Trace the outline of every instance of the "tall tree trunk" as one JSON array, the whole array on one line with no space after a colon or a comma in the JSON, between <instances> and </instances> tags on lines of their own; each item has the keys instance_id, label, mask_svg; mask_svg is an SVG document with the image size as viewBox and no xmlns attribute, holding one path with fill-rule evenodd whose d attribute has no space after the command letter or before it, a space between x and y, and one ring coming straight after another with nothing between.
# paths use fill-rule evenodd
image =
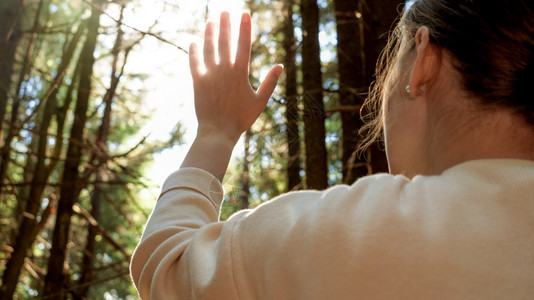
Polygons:
<instances>
[{"instance_id":1,"label":"tall tree trunk","mask_svg":"<svg viewBox=\"0 0 534 300\"><path fill-rule=\"evenodd\" d=\"M303 99L304 103L304 113L306 157L306 181L308 189L317 189L321 190L326 188L328 184L327 177L327 155L325 141L325 116L323 98L323 92L319 42L318 38L319 28L319 10L316 0L302 0L301 8L303 36L302 51L302 66L304 95Z\"/></svg>"},{"instance_id":2,"label":"tall tree trunk","mask_svg":"<svg viewBox=\"0 0 534 300\"><path fill-rule=\"evenodd\" d=\"M70 42L65 53L63 53L61 62L58 69L57 75L52 84L41 100L45 105L42 114L42 118L38 128L39 132L37 137L38 141L37 159L34 167L30 186L28 196L25 202L24 213L18 230L11 236L16 236L14 248L14 252L7 264L2 279L3 283L0 293L0 299L8 298L12 296L16 286L20 272L29 249L33 243L38 232L38 225L36 219L41 204L42 196L51 172L57 160L53 159L46 165L48 142L48 132L54 112L57 107L57 91L59 86L72 59L76 47L83 31L80 27ZM56 147L62 145L61 141L57 141ZM64 125L58 124L59 127Z\"/></svg>"},{"instance_id":3,"label":"tall tree trunk","mask_svg":"<svg viewBox=\"0 0 534 300\"><path fill-rule=\"evenodd\" d=\"M241 180L242 186L242 192L240 195L240 208L245 209L249 208L250 188L250 174L249 170L250 166L250 141L252 134L250 129L245 132L244 152L243 165L243 171Z\"/></svg>"},{"instance_id":4,"label":"tall tree trunk","mask_svg":"<svg viewBox=\"0 0 534 300\"><path fill-rule=\"evenodd\" d=\"M348 109L343 109L341 113L342 129L342 167L343 181L349 184L353 183L357 178L367 175L368 171L365 161L360 161L356 154L356 151L361 139L358 132L363 125L359 112L359 108L363 103L364 98L363 96L368 87L365 71L365 57L363 49L363 32L360 32L362 17L361 13L358 9L359 4L357 0L335 0L335 14L337 26L337 39L338 67L340 86L340 104Z\"/></svg>"},{"instance_id":5,"label":"tall tree trunk","mask_svg":"<svg viewBox=\"0 0 534 300\"><path fill-rule=\"evenodd\" d=\"M57 162L54 158L47 163L49 151L49 130L51 127L53 117L56 116L58 104L57 94L74 56L74 54L84 30L85 26L81 24L71 40L65 43L66 45L65 50L62 54L61 61L58 67L55 78L42 97L40 101L40 106L44 106L43 111L39 113L41 119L37 126L38 135L32 139L36 159L29 165L29 160L26 168L24 177L28 179L31 183L29 189L22 198L26 201L21 201L21 209L35 216L39 209L43 193L51 173ZM25 237L29 233L23 233ZM59 143L60 148L63 143Z\"/></svg>"},{"instance_id":6,"label":"tall tree trunk","mask_svg":"<svg viewBox=\"0 0 534 300\"><path fill-rule=\"evenodd\" d=\"M80 174L79 169L82 156L84 131L87 119L87 112L91 89L91 78L95 59L93 55L96 46L99 26L99 19L101 12L101 6L98 1L93 8L91 16L88 22L88 31L87 38L81 53L81 64L80 77L74 119L71 131L64 170L62 177L62 183L56 216L56 221L53 233L52 244L48 261L47 271L43 296L54 296L55 299L64 299L66 295L63 284L65 282L64 265L66 257L66 249L69 235L71 220L73 213L73 206L77 201L83 184L80 180Z\"/></svg>"},{"instance_id":7,"label":"tall tree trunk","mask_svg":"<svg viewBox=\"0 0 534 300\"><path fill-rule=\"evenodd\" d=\"M22 15L23 5L23 0L3 0L0 4L0 149L3 145L4 120L5 116L9 97L12 78L13 67L15 63L15 55L18 44L22 34L20 28L20 16Z\"/></svg>"},{"instance_id":8,"label":"tall tree trunk","mask_svg":"<svg viewBox=\"0 0 534 300\"><path fill-rule=\"evenodd\" d=\"M11 148L11 143L17 134L22 124L17 124L20 103L23 101L24 95L22 89L22 85L29 72L31 65L38 32L41 13L43 5L43 1L41 0L38 5L38 8L34 18L32 33L29 39L22 66L19 75L16 91L13 97L13 104L11 108L11 113L9 126L9 130L2 147L0 150L0 186L5 180L7 173L7 169L9 162L9 156ZM15 291L16 285L18 281L18 276L23 265L29 246L25 247L26 240L24 239L22 247L15 249L6 265L2 279L2 285L0 288L0 299L11 299ZM22 218L33 226L31 227L36 229L36 222L35 215L29 213L25 213ZM18 240L16 244L22 244Z\"/></svg>"},{"instance_id":9,"label":"tall tree trunk","mask_svg":"<svg viewBox=\"0 0 534 300\"><path fill-rule=\"evenodd\" d=\"M241 188L241 192L238 196L239 203L240 209L245 209L249 208L250 200L250 187L251 183L250 174L250 141L253 134L250 127L245 133L244 148L243 167L243 171L241 175L240 181L242 185ZM257 9L255 4L251 1L245 3L246 7L250 12L253 17ZM258 54L256 51L252 50L251 55L251 61L253 61ZM249 73L249 82L253 84L257 80Z\"/></svg>"},{"instance_id":10,"label":"tall tree trunk","mask_svg":"<svg viewBox=\"0 0 534 300\"><path fill-rule=\"evenodd\" d=\"M112 115L112 106L120 80L124 73L124 69L131 48L122 49L123 37L124 33L121 28L121 24L123 19L125 6L123 5L121 9L120 17L117 26L117 37L112 52L113 56L113 60L110 77L110 85L105 94L103 100L105 104L104 112L95 143L97 147L95 152L91 155L90 162L97 161L96 169L94 190L91 196L91 215L96 224L88 223L88 232L81 269L81 276L77 283L80 288L75 291L73 298L81 300L86 299L90 287L90 283L95 279L94 265L95 257L96 237L99 231L98 225L101 218L101 211L100 211L103 189L103 183L106 179L105 168L105 164L108 160L108 148L107 143L110 130ZM120 52L124 50L124 59L121 67L119 71Z\"/></svg>"},{"instance_id":11,"label":"tall tree trunk","mask_svg":"<svg viewBox=\"0 0 534 300\"><path fill-rule=\"evenodd\" d=\"M375 79L376 65L379 55L385 47L387 42L388 32L393 28L393 24L399 15L399 13L405 3L405 0L383 0L379 1L371 0L360 0L360 11L362 12L364 23L363 31L364 35L365 71L366 85L370 85ZM374 143L367 152L370 159L371 173L388 172L388 167L385 153L379 143Z\"/></svg>"},{"instance_id":12,"label":"tall tree trunk","mask_svg":"<svg viewBox=\"0 0 534 300\"><path fill-rule=\"evenodd\" d=\"M284 22L283 27L283 47L285 51L285 58L284 62L286 78L285 82L286 106L286 117L287 139L288 151L287 174L288 180L287 191L299 189L302 185L302 181L300 173L301 169L300 150L299 121L299 116L297 90L297 78L296 53L296 44L294 35L293 10L293 0L284 0L283 7Z\"/></svg>"},{"instance_id":13,"label":"tall tree trunk","mask_svg":"<svg viewBox=\"0 0 534 300\"><path fill-rule=\"evenodd\" d=\"M95 219L95 224L88 223L88 229L86 245L82 261L82 267L80 273L81 274L77 284L78 288L73 295L73 299L87 299L87 295L90 287L90 283L94 280L95 276L94 268L94 264L96 241L96 237L98 233L98 221L101 217L101 200L103 196L102 184L96 183L91 197L91 215L94 221ZM95 182L101 182L105 180L105 171L100 168L96 170Z\"/></svg>"},{"instance_id":14,"label":"tall tree trunk","mask_svg":"<svg viewBox=\"0 0 534 300\"><path fill-rule=\"evenodd\" d=\"M2 148L0 148L0 185L4 182L8 166L11 147L11 143L22 127L22 124L18 124L19 114L19 107L25 96L24 92L22 89L22 85L30 71L37 39L37 33L40 27L40 19L43 6L43 0L39 0L38 7L34 19L32 31L26 51L23 63L19 73L18 80L11 109L11 113L9 126L9 130L3 144Z\"/></svg>"}]
</instances>

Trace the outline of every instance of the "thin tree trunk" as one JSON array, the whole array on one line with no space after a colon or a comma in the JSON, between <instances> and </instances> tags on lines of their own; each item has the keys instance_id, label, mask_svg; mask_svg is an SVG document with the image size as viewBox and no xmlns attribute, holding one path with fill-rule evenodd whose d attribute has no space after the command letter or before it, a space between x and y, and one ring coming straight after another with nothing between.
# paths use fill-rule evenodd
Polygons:
<instances>
[{"instance_id":1,"label":"thin tree trunk","mask_svg":"<svg viewBox=\"0 0 534 300\"><path fill-rule=\"evenodd\" d=\"M97 133L96 142L97 150L91 157L90 162L97 161L96 169L94 190L91 196L91 215L96 224L88 223L88 228L87 241L85 246L81 269L81 276L77 283L80 288L74 292L73 299L86 299L90 287L90 283L95 279L94 267L96 239L98 232L98 225L101 217L101 213L100 209L103 190L103 183L106 179L104 167L108 159L108 150L107 143L110 130L112 115L112 106L118 85L123 74L129 52L131 48L124 49L124 59L122 63L122 69L118 70L120 52L122 51L123 32L120 24L122 21L125 6L122 6L119 21L117 27L118 32L114 46L112 50L113 60L110 78L111 78L110 85L105 94L103 100L105 106L101 124Z\"/></svg>"},{"instance_id":2,"label":"thin tree trunk","mask_svg":"<svg viewBox=\"0 0 534 300\"><path fill-rule=\"evenodd\" d=\"M242 185L241 192L238 196L239 204L241 209L245 209L249 208L250 198L250 187L251 183L250 172L250 141L252 136L252 132L250 128L245 132L244 150L243 165L243 170L240 181ZM256 5L252 2L246 2L247 9L249 10L252 17L256 11ZM251 62L258 55L253 49L251 55ZM254 82L255 80L251 74L249 74L249 82Z\"/></svg>"},{"instance_id":3,"label":"thin tree trunk","mask_svg":"<svg viewBox=\"0 0 534 300\"><path fill-rule=\"evenodd\" d=\"M95 276L94 269L94 264L96 241L96 237L98 233L98 227L97 229L98 221L101 216L101 201L103 191L102 190L102 184L95 184L95 186L91 198L91 215L94 221L95 219L95 224L88 223L87 241L85 247L82 263L81 276L77 284L80 288L73 294L73 299L87 299L87 295L90 287L90 283L94 280ZM96 172L95 180L98 182L105 180L105 171L99 168Z\"/></svg>"},{"instance_id":4,"label":"thin tree trunk","mask_svg":"<svg viewBox=\"0 0 534 300\"><path fill-rule=\"evenodd\" d=\"M304 95L303 99L304 103L305 144L306 148L306 181L308 189L317 189L321 190L326 188L328 184L327 177L327 155L325 141L325 116L323 98L323 92L319 42L318 38L319 28L319 10L316 0L302 0L301 8L303 36L302 55L302 63Z\"/></svg>"},{"instance_id":5,"label":"thin tree trunk","mask_svg":"<svg viewBox=\"0 0 534 300\"><path fill-rule=\"evenodd\" d=\"M34 53L37 37L37 33L40 27L39 23L43 6L43 0L41 0L38 5L34 20L31 36L29 40L22 67L19 74L16 90L16 92L13 98L13 102L12 106L9 126L9 130L5 139L2 147L0 150L0 185L3 184L6 177L7 167L9 163L9 159L11 147L11 143L22 127L22 124L18 124L19 112L19 107L25 96L22 90L22 85L26 77L29 73Z\"/></svg>"},{"instance_id":6,"label":"thin tree trunk","mask_svg":"<svg viewBox=\"0 0 534 300\"><path fill-rule=\"evenodd\" d=\"M6 113L13 73L13 67L15 63L15 55L18 44L22 34L20 28L20 16L22 15L23 5L23 0L3 0L0 4L0 149L3 145L4 119Z\"/></svg>"},{"instance_id":7,"label":"thin tree trunk","mask_svg":"<svg viewBox=\"0 0 534 300\"><path fill-rule=\"evenodd\" d=\"M79 181L80 175L79 168L81 163L81 159L83 147L83 139L84 131L87 119L87 112L91 89L91 78L95 59L93 55L96 47L99 25L100 9L100 5L98 4L93 7L91 16L88 22L88 35L81 54L81 60L80 81L78 89L77 100L75 111L74 120L71 130L65 165L62 177L62 183L56 216L56 221L53 233L52 244L48 261L47 273L45 279L45 284L43 296L53 296L57 299L64 299L66 295L63 284L65 282L64 265L66 258L66 253L73 209L73 205L77 202L83 183Z\"/></svg>"},{"instance_id":8,"label":"thin tree trunk","mask_svg":"<svg viewBox=\"0 0 534 300\"><path fill-rule=\"evenodd\" d=\"M23 213L23 221L19 230L29 233L29 235L21 236L16 242L14 249L4 271L2 279L2 285L0 288L0 299L11 299L14 294L19 275L29 248L34 239L34 235L37 223L36 216L37 209L35 213L27 212ZM17 127L18 111L20 103L24 95L21 90L22 84L30 68L37 36L37 32L39 27L39 20L43 4L43 1L40 1L34 20L32 35L30 38L23 65L20 72L17 87L17 94L14 98L11 115L10 129L1 152L0 169L0 184L4 182L9 161L10 145L12 141L19 129Z\"/></svg>"},{"instance_id":9,"label":"thin tree trunk","mask_svg":"<svg viewBox=\"0 0 534 300\"><path fill-rule=\"evenodd\" d=\"M286 78L285 83L286 105L286 115L287 138L288 151L287 174L288 180L287 191L296 190L302 187L302 181L300 173L301 170L299 125L300 119L298 107L297 86L296 46L294 34L293 11L293 0L284 0L283 15L284 13L283 38L283 47L285 51L285 58L284 62Z\"/></svg>"},{"instance_id":10,"label":"thin tree trunk","mask_svg":"<svg viewBox=\"0 0 534 300\"><path fill-rule=\"evenodd\" d=\"M4 157L0 163L0 173L0 184L2 183L7 167L9 157L5 155L4 151L9 151L11 145L5 146L4 134L8 129L5 120L9 100L14 103L17 96L12 87L13 80L15 79L14 69L16 65L16 53L20 51L19 44L22 37L21 23L24 4L22 0L7 0L0 3L0 156ZM25 186L21 188L12 191L16 198L17 206L13 212L17 217L22 215L21 208L25 205L22 200L26 198L28 189ZM7 193L3 192L4 187L0 187L0 203L4 201ZM13 222L12 226L13 230L19 222ZM14 229L12 233L17 232Z\"/></svg>"},{"instance_id":11,"label":"thin tree trunk","mask_svg":"<svg viewBox=\"0 0 534 300\"><path fill-rule=\"evenodd\" d=\"M31 140L35 146L36 160L31 167L27 167L25 171L25 178L28 178L31 183L29 190L23 198L26 201L20 201L26 212L36 215L41 203L42 196L50 175L58 160L52 160L47 164L47 160L49 137L48 131L51 127L52 119L56 114L58 105L57 93L70 64L73 59L74 54L84 30L85 26L80 25L77 31L69 42L64 43L67 45L62 55L60 64L56 73L56 76L40 101L40 106L44 104L44 110L39 113L41 120L37 125L38 135ZM59 144L61 148L62 143Z\"/></svg>"},{"instance_id":12,"label":"thin tree trunk","mask_svg":"<svg viewBox=\"0 0 534 300\"><path fill-rule=\"evenodd\" d=\"M405 2L404 0L383 0L379 1L373 0L360 0L362 13L365 27L363 28L364 36L365 68L366 86L370 85L375 79L376 65L379 55L385 47L387 42L388 32L393 28L393 24L397 18ZM388 172L388 167L385 153L382 146L375 142L370 148L367 154L370 160L371 173Z\"/></svg>"},{"instance_id":13,"label":"thin tree trunk","mask_svg":"<svg viewBox=\"0 0 534 300\"><path fill-rule=\"evenodd\" d=\"M245 132L244 152L243 165L243 171L241 180L242 186L242 192L240 195L240 208L245 209L249 208L250 188L250 174L249 170L250 160L250 141L252 134L250 129Z\"/></svg>"},{"instance_id":14,"label":"thin tree trunk","mask_svg":"<svg viewBox=\"0 0 534 300\"><path fill-rule=\"evenodd\" d=\"M20 29L20 18L22 14L24 4L24 0L4 0L0 5L0 14L1 18L0 27L0 49L8 46L7 44L15 38L21 38L16 36L21 34Z\"/></svg>"},{"instance_id":15,"label":"thin tree trunk","mask_svg":"<svg viewBox=\"0 0 534 300\"><path fill-rule=\"evenodd\" d=\"M359 4L357 0L334 0L337 29L337 36L338 42L337 46L339 79L340 83L340 104L344 107L361 107L365 98L364 93L368 88L365 71L365 58L363 50L363 37L360 28L362 17L361 13L358 9ZM365 157L360 158L356 156L356 151L361 139L358 132L363 125L358 109L355 109L341 112L342 130L342 171L344 183L351 184L358 178L369 174L366 166Z\"/></svg>"}]
</instances>

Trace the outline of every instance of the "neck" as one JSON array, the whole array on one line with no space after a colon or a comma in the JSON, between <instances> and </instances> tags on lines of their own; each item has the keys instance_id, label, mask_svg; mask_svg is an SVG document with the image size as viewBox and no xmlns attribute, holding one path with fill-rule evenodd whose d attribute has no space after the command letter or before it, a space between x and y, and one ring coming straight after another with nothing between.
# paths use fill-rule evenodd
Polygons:
<instances>
[{"instance_id":1,"label":"neck","mask_svg":"<svg viewBox=\"0 0 534 300\"><path fill-rule=\"evenodd\" d=\"M534 160L534 128L512 112L502 110L494 112L479 112L477 117L473 118L473 114L464 115L466 122L456 122L457 126L442 126L441 134L435 134L428 148L428 172L432 174L438 174L455 165L471 160L509 158L517 159Z\"/></svg>"}]
</instances>

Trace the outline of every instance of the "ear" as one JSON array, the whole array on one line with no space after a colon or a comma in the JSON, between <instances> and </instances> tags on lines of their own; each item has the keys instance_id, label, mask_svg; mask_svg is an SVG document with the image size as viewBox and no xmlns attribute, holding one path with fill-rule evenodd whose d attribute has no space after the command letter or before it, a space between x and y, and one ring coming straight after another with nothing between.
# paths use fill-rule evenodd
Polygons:
<instances>
[{"instance_id":1,"label":"ear","mask_svg":"<svg viewBox=\"0 0 534 300\"><path fill-rule=\"evenodd\" d=\"M415 98L426 93L429 85L435 78L439 71L441 52L439 48L430 42L429 30L426 26L422 26L418 30L415 37L415 53L416 57L411 71L410 82L410 94L411 98Z\"/></svg>"}]
</instances>

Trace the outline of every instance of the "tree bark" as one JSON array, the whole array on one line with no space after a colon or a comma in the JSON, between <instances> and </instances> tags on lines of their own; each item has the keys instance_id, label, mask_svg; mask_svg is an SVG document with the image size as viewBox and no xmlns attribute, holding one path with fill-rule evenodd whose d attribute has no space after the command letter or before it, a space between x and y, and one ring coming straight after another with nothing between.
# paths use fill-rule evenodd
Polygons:
<instances>
[{"instance_id":1,"label":"tree bark","mask_svg":"<svg viewBox=\"0 0 534 300\"><path fill-rule=\"evenodd\" d=\"M304 114L303 116L305 128L306 164L306 183L308 189L317 189L321 190L326 188L328 184L327 175L327 156L325 140L325 117L323 98L322 76L318 35L319 31L319 10L316 0L302 0L301 8L303 36L302 51L302 66L304 95L303 99L304 103Z\"/></svg>"},{"instance_id":2,"label":"tree bark","mask_svg":"<svg viewBox=\"0 0 534 300\"><path fill-rule=\"evenodd\" d=\"M399 13L405 3L403 0L383 0L379 1L369 0L361 0L360 4L364 22L364 26L363 30L364 34L365 70L366 85L370 85L375 80L376 64L379 56L385 47L387 43L388 32L394 28L393 24L399 16ZM374 143L366 153L370 159L371 173L387 172L388 168L386 156L382 146L378 143Z\"/></svg>"},{"instance_id":3,"label":"tree bark","mask_svg":"<svg viewBox=\"0 0 534 300\"><path fill-rule=\"evenodd\" d=\"M77 284L79 288L74 292L73 299L87 299L87 295L90 287L90 282L94 280L95 276L94 269L95 252L96 242L96 237L98 233L98 229L97 226L101 217L101 201L103 191L102 190L102 184L95 184L93 192L91 196L91 215L93 220L95 220L95 224L88 223L88 231L86 239L87 239L84 252L80 274L81 274ZM95 180L100 182L105 180L105 171L99 168L96 172Z\"/></svg>"},{"instance_id":4,"label":"tree bark","mask_svg":"<svg viewBox=\"0 0 534 300\"><path fill-rule=\"evenodd\" d=\"M0 185L3 183L6 177L7 167L10 160L11 143L22 127L22 124L18 124L19 112L19 107L25 96L22 90L22 85L27 75L29 74L34 54L38 32L40 27L40 19L43 6L43 0L39 1L37 10L34 19L32 31L25 54L23 63L19 73L17 84L13 98L13 103L11 109L11 113L9 125L6 129L10 129L9 130L3 144L2 148L0 148Z\"/></svg>"},{"instance_id":5,"label":"tree bark","mask_svg":"<svg viewBox=\"0 0 534 300\"><path fill-rule=\"evenodd\" d=\"M337 40L338 67L340 86L340 104L344 107L361 107L364 100L364 95L368 86L365 70L365 57L363 49L363 32L360 31L362 23L362 17L361 13L358 9L359 1L353 0L334 0L337 29ZM356 154L357 147L361 141L359 130L363 126L363 122L360 117L359 110L353 109L353 110L341 112L342 130L342 171L344 183L351 184L358 178L369 174L366 166L365 157L359 158Z\"/></svg>"},{"instance_id":6,"label":"tree bark","mask_svg":"<svg viewBox=\"0 0 534 300\"><path fill-rule=\"evenodd\" d=\"M6 113L13 73L13 67L15 63L15 55L18 44L22 34L20 28L20 16L22 15L23 5L23 0L3 0L0 4L0 149L3 145L4 119Z\"/></svg>"},{"instance_id":7,"label":"tree bark","mask_svg":"<svg viewBox=\"0 0 534 300\"><path fill-rule=\"evenodd\" d=\"M22 66L19 75L17 86L15 90L16 92L13 96L13 102L9 126L9 130L2 147L0 150L0 185L3 184L7 174L7 168L10 160L9 156L11 148L11 143L18 132L22 124L17 124L19 107L24 95L21 90L22 84L30 69L31 65L39 27L40 17L44 1L40 0L34 19L32 34L29 39ZM2 285L0 288L0 299L11 299L15 291L16 285L18 281L18 276L23 265L29 247L34 240L29 236L24 236L21 240L17 240L14 251L6 265L2 278ZM35 231L37 222L34 214L27 212L23 216L23 221L32 226L25 232L29 232L33 235ZM16 246L21 244L21 248Z\"/></svg>"},{"instance_id":8,"label":"tree bark","mask_svg":"<svg viewBox=\"0 0 534 300\"><path fill-rule=\"evenodd\" d=\"M45 279L45 286L43 292L43 296L54 296L55 299L65 299L66 295L63 285L65 281L64 266L66 255L67 245L73 211L73 206L77 201L83 184L80 180L80 168L83 146L84 131L87 119L87 112L91 89L91 78L95 59L93 55L96 46L99 26L99 18L101 13L100 4L95 4L88 22L88 32L86 40L81 53L81 62L80 77L73 125L72 126L64 170L62 176L62 183L56 216L56 221L53 233L52 244L48 261L47 273Z\"/></svg>"},{"instance_id":9,"label":"tree bark","mask_svg":"<svg viewBox=\"0 0 534 300\"><path fill-rule=\"evenodd\" d=\"M287 169L287 191L296 190L302 187L302 181L300 173L301 170L299 125L300 119L298 106L297 87L296 43L294 34L293 9L293 0L284 0L283 7L284 22L283 27L283 47L285 51L284 63L286 78L285 77L286 111L285 113L286 119L288 154Z\"/></svg>"},{"instance_id":10,"label":"tree bark","mask_svg":"<svg viewBox=\"0 0 534 300\"><path fill-rule=\"evenodd\" d=\"M98 225L101 218L101 213L100 209L103 190L103 184L106 180L105 168L105 164L108 160L108 148L107 144L109 135L112 117L112 107L118 85L123 74L129 53L132 48L122 49L123 37L124 33L121 28L125 6L122 6L119 21L117 27L117 35L115 43L112 50L113 60L110 77L110 85L105 94L103 100L105 104L104 112L95 143L97 147L96 152L91 155L90 162L97 161L96 169L94 190L91 196L91 215L96 224L88 223L88 232L81 269L81 276L76 285L81 287L74 292L73 299L87 299L87 295L90 287L90 283L95 279L94 264L95 259L96 237L99 231ZM119 72L119 53L124 50L124 59Z\"/></svg>"},{"instance_id":11,"label":"tree bark","mask_svg":"<svg viewBox=\"0 0 534 300\"><path fill-rule=\"evenodd\" d=\"M252 133L250 129L245 132L244 152L243 165L243 171L241 179L242 187L242 192L240 195L240 208L245 209L249 208L250 192L250 142L252 135Z\"/></svg>"}]
</instances>

